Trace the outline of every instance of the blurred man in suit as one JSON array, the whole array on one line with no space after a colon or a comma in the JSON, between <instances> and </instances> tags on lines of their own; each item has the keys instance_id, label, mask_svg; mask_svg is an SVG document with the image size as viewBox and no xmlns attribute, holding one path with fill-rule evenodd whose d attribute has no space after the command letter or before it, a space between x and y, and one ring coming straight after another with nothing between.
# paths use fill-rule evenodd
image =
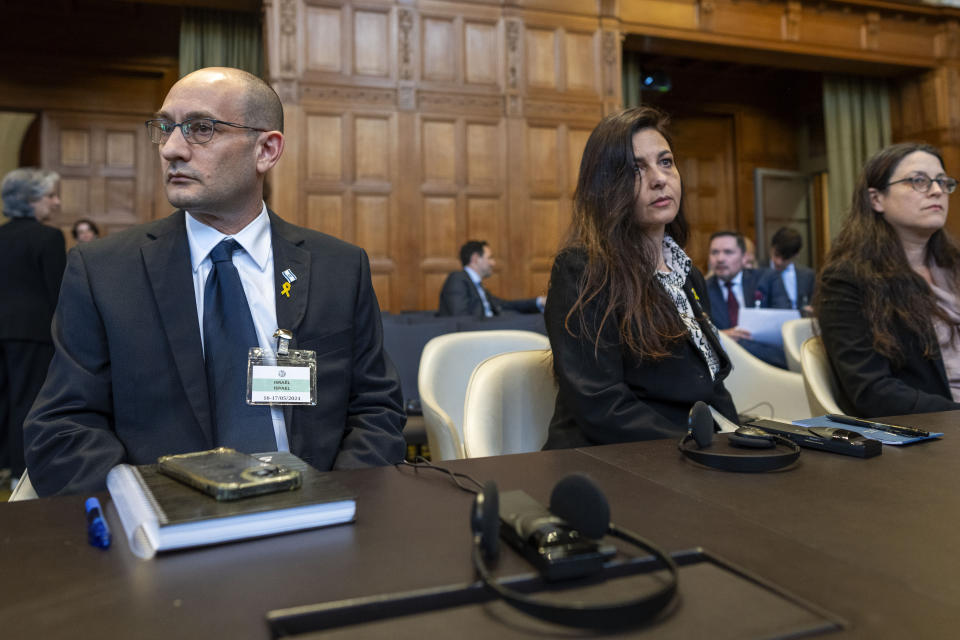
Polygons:
<instances>
[{"instance_id":1,"label":"blurred man in suit","mask_svg":"<svg viewBox=\"0 0 960 640\"><path fill-rule=\"evenodd\" d=\"M772 237L770 250L771 266L779 275L783 282L785 291L790 301L790 308L798 309L806 313L812 313L811 302L813 297L816 275L813 269L793 263L803 244L802 236L797 230L787 227L782 227Z\"/></svg>"},{"instance_id":2,"label":"blurred man in suit","mask_svg":"<svg viewBox=\"0 0 960 640\"><path fill-rule=\"evenodd\" d=\"M717 328L759 358L773 365L787 368L783 348L753 340L749 331L738 326L739 311L745 307L774 308L789 308L789 300L776 274L769 270L742 268L746 247L743 236L731 231L721 231L711 235L709 249L709 267L713 274L706 280L711 307L711 318Z\"/></svg>"},{"instance_id":3,"label":"blurred man in suit","mask_svg":"<svg viewBox=\"0 0 960 640\"><path fill-rule=\"evenodd\" d=\"M56 351L47 379L25 425L27 467L40 495L102 491L108 471L118 463L148 464L159 456L229 446L242 451L289 450L320 470L399 463L404 453L402 396L396 371L383 354L380 312L372 287L368 257L363 250L326 235L289 224L267 209L262 197L265 175L280 158L284 145L282 104L272 88L254 75L236 69L208 67L187 75L172 87L155 119L147 122L147 133L158 148L167 198L178 210L168 217L75 247L70 253L52 332ZM292 332L291 348L313 351L316 356L316 405L251 405L246 403L248 352L254 347L273 354L278 328Z\"/></svg>"},{"instance_id":4,"label":"blurred man in suit","mask_svg":"<svg viewBox=\"0 0 960 640\"><path fill-rule=\"evenodd\" d=\"M461 247L460 256L463 269L449 274L442 288L439 299L438 316L460 316L491 317L499 315L504 311L513 311L523 313L533 313L542 312L546 297L515 300L503 300L493 295L483 287L482 281L492 275L496 262L487 241L471 240Z\"/></svg>"}]
</instances>

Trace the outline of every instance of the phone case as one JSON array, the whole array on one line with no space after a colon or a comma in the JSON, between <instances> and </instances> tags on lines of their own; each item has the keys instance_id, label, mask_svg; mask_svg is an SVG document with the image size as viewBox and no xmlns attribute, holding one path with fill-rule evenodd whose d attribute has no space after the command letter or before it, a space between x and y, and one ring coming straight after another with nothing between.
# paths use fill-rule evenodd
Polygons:
<instances>
[{"instance_id":1,"label":"phone case","mask_svg":"<svg viewBox=\"0 0 960 640\"><path fill-rule=\"evenodd\" d=\"M181 482L207 493L219 501L228 501L261 494L298 489L301 485L301 472L278 465L264 462L251 455L229 448L221 447L213 450L159 457L157 466L161 472Z\"/></svg>"}]
</instances>

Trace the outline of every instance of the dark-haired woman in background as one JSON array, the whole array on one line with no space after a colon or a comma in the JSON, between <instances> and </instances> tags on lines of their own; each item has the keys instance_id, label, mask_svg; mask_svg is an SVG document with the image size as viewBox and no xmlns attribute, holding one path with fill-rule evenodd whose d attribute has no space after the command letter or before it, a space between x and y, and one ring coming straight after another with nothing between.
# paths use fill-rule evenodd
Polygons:
<instances>
[{"instance_id":1,"label":"dark-haired woman in background","mask_svg":"<svg viewBox=\"0 0 960 640\"><path fill-rule=\"evenodd\" d=\"M76 221L72 228L72 237L79 243L84 243L99 239L99 230L96 224L91 220L83 218Z\"/></svg>"},{"instance_id":2,"label":"dark-haired woman in background","mask_svg":"<svg viewBox=\"0 0 960 640\"><path fill-rule=\"evenodd\" d=\"M818 284L815 304L824 344L842 391L837 401L845 412L861 418L960 409L960 358L958 285L960 281L960 251L943 228L948 213L948 195L956 188L956 180L946 176L940 151L928 145L910 143L889 146L868 160L857 183L850 212L829 253Z\"/></svg>"},{"instance_id":3,"label":"dark-haired woman in background","mask_svg":"<svg viewBox=\"0 0 960 640\"><path fill-rule=\"evenodd\" d=\"M689 230L682 212L682 186L666 128L667 117L656 109L641 106L607 116L588 138L581 162L570 236L554 262L545 313L559 391L545 449L671 437L685 434L688 411L698 399L709 403L730 419L736 420L736 409L722 382L731 366L702 307L707 304L703 277L683 251Z\"/></svg>"}]
</instances>

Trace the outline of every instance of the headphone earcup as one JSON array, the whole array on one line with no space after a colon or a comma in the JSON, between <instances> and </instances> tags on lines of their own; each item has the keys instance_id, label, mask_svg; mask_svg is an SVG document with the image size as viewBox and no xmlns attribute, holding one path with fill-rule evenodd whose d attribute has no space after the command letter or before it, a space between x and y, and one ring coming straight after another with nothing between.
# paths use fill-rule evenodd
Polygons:
<instances>
[{"instance_id":1,"label":"headphone earcup","mask_svg":"<svg viewBox=\"0 0 960 640\"><path fill-rule=\"evenodd\" d=\"M480 546L484 559L492 561L498 557L499 549L499 496L496 484L491 481L484 485L482 491L475 496L471 518L471 526L475 541Z\"/></svg>"},{"instance_id":2,"label":"headphone earcup","mask_svg":"<svg viewBox=\"0 0 960 640\"><path fill-rule=\"evenodd\" d=\"M586 474L574 473L564 477L556 484L551 494L549 510L567 522L586 537L595 540L602 538L609 528L610 518L609 504L604 494Z\"/></svg>"},{"instance_id":3,"label":"headphone earcup","mask_svg":"<svg viewBox=\"0 0 960 640\"><path fill-rule=\"evenodd\" d=\"M700 449L709 447L712 443L714 432L714 420L712 414L708 405L702 401L697 401L691 409L689 416L688 423L695 441Z\"/></svg>"}]
</instances>

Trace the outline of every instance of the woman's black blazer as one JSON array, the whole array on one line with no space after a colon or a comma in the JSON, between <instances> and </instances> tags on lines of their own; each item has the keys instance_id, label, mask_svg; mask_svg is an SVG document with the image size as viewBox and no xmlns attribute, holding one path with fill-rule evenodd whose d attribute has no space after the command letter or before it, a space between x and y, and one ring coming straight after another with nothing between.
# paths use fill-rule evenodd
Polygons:
<instances>
[{"instance_id":1,"label":"woman's black blazer","mask_svg":"<svg viewBox=\"0 0 960 640\"><path fill-rule=\"evenodd\" d=\"M737 417L733 401L722 383L732 367L709 323L705 282L701 273L693 267L684 285L694 312L699 315L704 331L720 360L721 368L716 379L712 379L705 359L691 338L681 339L674 344L668 357L657 361L637 360L621 343L618 330L619 318L610 317L604 326L597 349L593 338L573 335L564 326L567 314L578 297L578 285L587 261L584 250L568 249L558 254L553 267L545 311L546 326L553 353L555 374L560 387L545 449L551 449L620 442L679 437L687 431L687 418L692 405L699 400L706 401L735 422ZM584 312L588 326L597 327L605 304L604 296L600 295L585 306ZM574 333L579 332L579 323L572 317L569 326Z\"/></svg>"},{"instance_id":2,"label":"woman's black blazer","mask_svg":"<svg viewBox=\"0 0 960 640\"><path fill-rule=\"evenodd\" d=\"M817 310L822 340L841 389L837 402L845 413L865 418L960 409L960 404L953 401L939 349L932 357L924 357L922 346L917 336L903 327L897 328L896 337L905 354L905 362L899 366L874 350L872 329L865 313L862 286L848 269L841 267L828 267L821 276L820 299Z\"/></svg>"}]
</instances>

